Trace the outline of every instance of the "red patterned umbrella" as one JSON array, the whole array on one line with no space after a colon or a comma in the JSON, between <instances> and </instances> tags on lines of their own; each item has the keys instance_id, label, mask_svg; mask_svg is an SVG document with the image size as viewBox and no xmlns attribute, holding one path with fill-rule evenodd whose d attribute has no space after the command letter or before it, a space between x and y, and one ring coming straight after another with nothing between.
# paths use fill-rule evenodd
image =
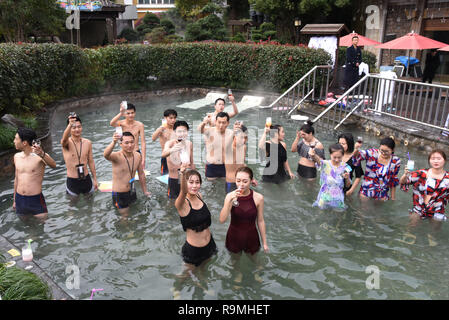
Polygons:
<instances>
[{"instance_id":1,"label":"red patterned umbrella","mask_svg":"<svg viewBox=\"0 0 449 320\"><path fill-rule=\"evenodd\" d=\"M352 38L355 36L359 37L358 46L368 46L381 44L381 43L358 34L354 31L353 32L339 39L340 40L339 45L344 47L348 47L352 45Z\"/></svg>"},{"instance_id":2,"label":"red patterned umbrella","mask_svg":"<svg viewBox=\"0 0 449 320\"><path fill-rule=\"evenodd\" d=\"M437 50L440 51L449 51L449 45L444 47L443 47Z\"/></svg>"}]
</instances>

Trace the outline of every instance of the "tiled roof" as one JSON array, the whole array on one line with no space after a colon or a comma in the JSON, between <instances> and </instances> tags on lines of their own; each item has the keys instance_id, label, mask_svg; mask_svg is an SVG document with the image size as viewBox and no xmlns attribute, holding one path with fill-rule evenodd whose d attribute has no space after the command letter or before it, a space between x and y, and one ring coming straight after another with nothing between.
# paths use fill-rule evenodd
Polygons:
<instances>
[{"instance_id":1,"label":"tiled roof","mask_svg":"<svg viewBox=\"0 0 449 320\"><path fill-rule=\"evenodd\" d=\"M343 24L308 24L301 29L300 33L305 34L339 34L343 31L347 31L349 34L349 31L345 25Z\"/></svg>"}]
</instances>

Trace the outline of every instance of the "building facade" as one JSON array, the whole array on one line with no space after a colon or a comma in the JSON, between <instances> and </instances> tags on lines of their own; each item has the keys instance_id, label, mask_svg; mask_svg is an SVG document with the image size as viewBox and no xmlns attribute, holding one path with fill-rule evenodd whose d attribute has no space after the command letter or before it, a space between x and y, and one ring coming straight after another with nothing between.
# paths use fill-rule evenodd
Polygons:
<instances>
[{"instance_id":1,"label":"building facade","mask_svg":"<svg viewBox=\"0 0 449 320\"><path fill-rule=\"evenodd\" d=\"M364 35L374 40L384 43L403 36L412 31L419 34L441 42L449 44L449 0L363 0L354 18L358 20L359 15L364 25L359 24L360 29L365 30ZM376 53L378 60L378 66L393 64L395 57L408 55L407 50L397 50L377 49L373 47L367 47L364 49ZM445 52L440 52L440 66L437 70L436 80L440 80L445 82L449 82L449 53ZM410 50L410 56L418 58L423 69L428 50Z\"/></svg>"},{"instance_id":2,"label":"building facade","mask_svg":"<svg viewBox=\"0 0 449 320\"><path fill-rule=\"evenodd\" d=\"M170 9L175 8L175 0L132 0L133 4L137 7L137 14L139 19L144 17L145 14L149 12L155 13L159 13L170 10Z\"/></svg>"}]
</instances>

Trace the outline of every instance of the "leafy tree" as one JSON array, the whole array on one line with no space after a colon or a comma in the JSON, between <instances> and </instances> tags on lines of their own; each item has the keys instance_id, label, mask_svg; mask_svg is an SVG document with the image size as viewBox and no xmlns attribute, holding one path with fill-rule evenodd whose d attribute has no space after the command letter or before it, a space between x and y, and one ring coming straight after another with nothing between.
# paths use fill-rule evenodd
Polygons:
<instances>
[{"instance_id":1,"label":"leafy tree","mask_svg":"<svg viewBox=\"0 0 449 320\"><path fill-rule=\"evenodd\" d=\"M265 22L260 25L259 29L253 28L252 33L252 39L253 41L266 40L270 39L272 40L276 38L276 27L273 23L269 23Z\"/></svg>"},{"instance_id":2,"label":"leafy tree","mask_svg":"<svg viewBox=\"0 0 449 320\"><path fill-rule=\"evenodd\" d=\"M270 16L271 20L275 22L275 23L280 31L293 41L294 35L294 31L293 22L296 17L300 17L303 23L318 22L323 22L330 18L330 13L336 12L340 9L344 9L348 7L352 4L351 0L248 0L250 4L254 5L256 10ZM341 22L341 16L338 15L338 18Z\"/></svg>"},{"instance_id":3,"label":"leafy tree","mask_svg":"<svg viewBox=\"0 0 449 320\"><path fill-rule=\"evenodd\" d=\"M63 29L65 20L67 15L63 9L53 0L0 0L0 34L9 42L25 42L30 35L39 36L58 35Z\"/></svg>"},{"instance_id":4,"label":"leafy tree","mask_svg":"<svg viewBox=\"0 0 449 320\"><path fill-rule=\"evenodd\" d=\"M201 9L211 1L209 0L175 0L175 5L178 10L183 17L188 17L192 18L198 16L200 12Z\"/></svg>"},{"instance_id":5,"label":"leafy tree","mask_svg":"<svg viewBox=\"0 0 449 320\"><path fill-rule=\"evenodd\" d=\"M174 34L175 32L175 26L172 21L171 21L167 19L161 19L160 23L160 27L161 26L164 28L167 35Z\"/></svg>"},{"instance_id":6,"label":"leafy tree","mask_svg":"<svg viewBox=\"0 0 449 320\"><path fill-rule=\"evenodd\" d=\"M214 40L226 40L227 35L227 31L222 20L215 14L211 14L191 24L187 25L186 36L186 41L191 41Z\"/></svg>"}]
</instances>

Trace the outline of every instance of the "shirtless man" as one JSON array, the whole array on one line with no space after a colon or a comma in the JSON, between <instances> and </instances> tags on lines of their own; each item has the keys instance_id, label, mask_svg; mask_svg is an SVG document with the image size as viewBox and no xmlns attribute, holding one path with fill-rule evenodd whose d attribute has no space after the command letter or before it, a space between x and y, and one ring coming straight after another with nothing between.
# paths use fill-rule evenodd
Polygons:
<instances>
[{"instance_id":1,"label":"shirtless man","mask_svg":"<svg viewBox=\"0 0 449 320\"><path fill-rule=\"evenodd\" d=\"M158 137L162 150L163 150L167 141L175 138L173 127L175 123L177 118L177 111L172 109L168 109L164 111L165 124L164 122L154 133L152 137L153 143ZM167 158L161 157L161 175L165 175L169 172L167 164Z\"/></svg>"},{"instance_id":2,"label":"shirtless man","mask_svg":"<svg viewBox=\"0 0 449 320\"><path fill-rule=\"evenodd\" d=\"M92 194L98 187L95 165L93 157L91 140L81 137L82 131L82 123L80 118L72 112L67 120L67 126L63 134L61 141L63 155L67 169L67 173L66 192L75 199L82 193L85 194ZM88 164L92 175L93 182L89 174L87 166Z\"/></svg>"},{"instance_id":3,"label":"shirtless man","mask_svg":"<svg viewBox=\"0 0 449 320\"><path fill-rule=\"evenodd\" d=\"M211 127L205 128L206 124L210 122L211 115L207 115L203 120L199 127L200 132L204 135L206 142L206 162L205 173L208 180L214 180L219 177L226 177L225 160L225 146L230 146L234 137L233 131L227 128L229 124L229 115L225 112L221 112L217 114L216 119L215 126Z\"/></svg>"},{"instance_id":4,"label":"shirtless man","mask_svg":"<svg viewBox=\"0 0 449 320\"><path fill-rule=\"evenodd\" d=\"M144 131L144 126L142 122L135 120L136 109L134 105L130 103L125 104L123 101L120 105L120 113L111 120L110 125L114 127L122 127L123 132L127 131L132 133L136 141L135 146L135 150L141 154L142 158L141 162L143 170L145 170L146 148L145 136ZM141 149L139 149L139 137L141 142ZM120 120L121 116L125 116L125 120Z\"/></svg>"},{"instance_id":5,"label":"shirtless man","mask_svg":"<svg viewBox=\"0 0 449 320\"><path fill-rule=\"evenodd\" d=\"M122 216L127 216L129 212L129 205L136 200L135 179L136 171L138 172L139 180L142 190L147 197L151 195L147 190L145 176L141 160L142 155L135 150L135 140L133 134L125 131L122 137L117 133L114 133L112 142L108 145L104 151L104 158L112 162L112 199L114 204L117 208ZM117 152L113 152L114 147L120 139L121 150Z\"/></svg>"},{"instance_id":6,"label":"shirtless man","mask_svg":"<svg viewBox=\"0 0 449 320\"><path fill-rule=\"evenodd\" d=\"M210 126L215 126L216 120L218 114L224 111L225 107L225 100L221 98L217 98L219 99L216 99L214 107L215 107L215 112L206 114L211 116L208 120L209 127ZM238 108L235 102L234 96L232 95L228 95L229 99L232 104L233 108L232 112L228 113L229 118L233 118L234 117L239 113Z\"/></svg>"},{"instance_id":7,"label":"shirtless man","mask_svg":"<svg viewBox=\"0 0 449 320\"><path fill-rule=\"evenodd\" d=\"M14 187L14 198L13 207L21 219L31 215L43 221L47 218L48 214L46 203L42 191L42 184L46 164L52 168L56 168L56 162L41 148L39 144L33 144L33 140L37 139L36 133L32 130L27 128L19 128L15 136L14 143L16 149L20 151L14 155L15 174Z\"/></svg>"},{"instance_id":8,"label":"shirtless man","mask_svg":"<svg viewBox=\"0 0 449 320\"><path fill-rule=\"evenodd\" d=\"M230 141L232 141L232 146L226 146L225 160L226 180L226 193L232 192L232 191L237 189L235 181L235 176L236 172L239 167L245 166L245 159L247 148L247 128L242 125L240 121L236 121L234 125L234 138Z\"/></svg>"},{"instance_id":9,"label":"shirtless man","mask_svg":"<svg viewBox=\"0 0 449 320\"><path fill-rule=\"evenodd\" d=\"M189 127L187 122L177 120L173 127L176 136L177 137L166 142L164 149L162 153L162 157L167 158L167 163L169 171L168 195L170 199L175 199L178 197L180 190L180 184L178 178L178 171L181 167L181 164L189 163L188 167L195 170L195 166L193 162L193 143L187 139Z\"/></svg>"},{"instance_id":10,"label":"shirtless man","mask_svg":"<svg viewBox=\"0 0 449 320\"><path fill-rule=\"evenodd\" d=\"M227 145L225 148L226 151L225 155L226 183L226 193L232 192L237 189L236 180L235 176L238 168L246 166L245 160L246 160L248 133L247 128L239 121L235 121L234 126L234 137L231 141L231 145ZM252 186L257 186L258 182L253 178L251 182Z\"/></svg>"}]
</instances>

